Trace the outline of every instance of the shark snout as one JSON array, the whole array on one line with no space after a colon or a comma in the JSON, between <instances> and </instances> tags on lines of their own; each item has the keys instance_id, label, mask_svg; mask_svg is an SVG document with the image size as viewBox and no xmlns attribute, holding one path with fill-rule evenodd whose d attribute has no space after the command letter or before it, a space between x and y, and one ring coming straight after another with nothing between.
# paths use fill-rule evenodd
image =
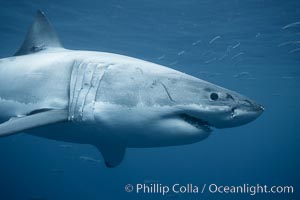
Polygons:
<instances>
[{"instance_id":1,"label":"shark snout","mask_svg":"<svg viewBox=\"0 0 300 200\"><path fill-rule=\"evenodd\" d=\"M247 100L242 100L239 104L238 108L246 110L246 111L255 113L257 116L258 117L264 110L264 106L251 100L245 99Z\"/></svg>"},{"instance_id":2,"label":"shark snout","mask_svg":"<svg viewBox=\"0 0 300 200\"><path fill-rule=\"evenodd\" d=\"M262 113L264 110L264 106L262 106L262 105L255 102L251 100L245 99L246 100L242 100L240 104L240 105L244 106L250 110L251 111Z\"/></svg>"},{"instance_id":3,"label":"shark snout","mask_svg":"<svg viewBox=\"0 0 300 200\"><path fill-rule=\"evenodd\" d=\"M264 110L264 106L255 102L251 100L246 99L244 100L240 100L237 106L233 107L231 111L231 118L232 119L228 120L228 126L224 126L227 127L231 127L243 125L251 122L257 118L262 114Z\"/></svg>"}]
</instances>

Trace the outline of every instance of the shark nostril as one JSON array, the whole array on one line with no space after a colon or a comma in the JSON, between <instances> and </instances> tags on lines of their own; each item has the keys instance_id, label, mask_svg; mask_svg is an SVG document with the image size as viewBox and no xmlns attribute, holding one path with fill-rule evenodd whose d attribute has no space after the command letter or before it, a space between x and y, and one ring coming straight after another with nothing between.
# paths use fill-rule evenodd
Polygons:
<instances>
[{"instance_id":1,"label":"shark nostril","mask_svg":"<svg viewBox=\"0 0 300 200\"><path fill-rule=\"evenodd\" d=\"M259 111L264 111L264 107L261 105L256 103L249 100L244 100L244 102L245 102L247 106L249 106L253 109Z\"/></svg>"},{"instance_id":2,"label":"shark nostril","mask_svg":"<svg viewBox=\"0 0 300 200\"><path fill-rule=\"evenodd\" d=\"M233 96L228 93L227 92L226 98L229 99L234 100Z\"/></svg>"},{"instance_id":3,"label":"shark nostril","mask_svg":"<svg viewBox=\"0 0 300 200\"><path fill-rule=\"evenodd\" d=\"M253 106L253 103L250 101L246 99L246 100L243 101L246 102L248 105Z\"/></svg>"}]
</instances>

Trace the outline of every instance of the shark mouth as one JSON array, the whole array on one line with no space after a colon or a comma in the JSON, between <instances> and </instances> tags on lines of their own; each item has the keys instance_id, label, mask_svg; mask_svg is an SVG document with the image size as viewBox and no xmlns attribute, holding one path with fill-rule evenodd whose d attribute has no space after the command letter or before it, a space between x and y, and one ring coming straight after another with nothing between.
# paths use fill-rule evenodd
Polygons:
<instances>
[{"instance_id":1,"label":"shark mouth","mask_svg":"<svg viewBox=\"0 0 300 200\"><path fill-rule=\"evenodd\" d=\"M204 120L191 116L187 114L179 114L178 116L184 121L189 124L199 129L203 129L208 132L211 132L212 130L212 129L209 123Z\"/></svg>"}]
</instances>

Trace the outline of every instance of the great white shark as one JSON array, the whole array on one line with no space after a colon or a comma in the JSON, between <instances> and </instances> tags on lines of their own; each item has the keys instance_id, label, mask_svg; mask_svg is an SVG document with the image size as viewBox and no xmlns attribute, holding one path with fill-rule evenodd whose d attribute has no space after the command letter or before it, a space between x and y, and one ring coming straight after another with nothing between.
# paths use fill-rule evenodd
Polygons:
<instances>
[{"instance_id":1,"label":"great white shark","mask_svg":"<svg viewBox=\"0 0 300 200\"><path fill-rule=\"evenodd\" d=\"M238 126L251 122L259 116L264 110L263 106L244 96L235 92L167 67L131 57L111 53L87 51L71 50L63 48L55 32L43 12L38 11L35 21L31 26L22 45L16 53L11 57L0 59L0 132L0 136L7 136L22 132L41 137L67 142L93 145L102 153L106 166L114 167L120 164L127 148L159 147L194 143L204 139L212 132L213 128L226 128Z\"/></svg>"}]
</instances>

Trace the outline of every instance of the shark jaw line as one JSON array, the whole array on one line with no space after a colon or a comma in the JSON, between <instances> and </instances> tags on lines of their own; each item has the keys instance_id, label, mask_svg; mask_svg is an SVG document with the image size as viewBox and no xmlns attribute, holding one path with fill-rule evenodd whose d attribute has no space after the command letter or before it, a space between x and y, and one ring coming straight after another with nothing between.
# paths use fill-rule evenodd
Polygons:
<instances>
[{"instance_id":1,"label":"shark jaw line","mask_svg":"<svg viewBox=\"0 0 300 200\"><path fill-rule=\"evenodd\" d=\"M207 132L211 132L212 130L211 125L206 121L202 119L194 117L190 115L183 113L182 114L178 114L178 117L187 123L193 126L198 129L203 129Z\"/></svg>"}]
</instances>

